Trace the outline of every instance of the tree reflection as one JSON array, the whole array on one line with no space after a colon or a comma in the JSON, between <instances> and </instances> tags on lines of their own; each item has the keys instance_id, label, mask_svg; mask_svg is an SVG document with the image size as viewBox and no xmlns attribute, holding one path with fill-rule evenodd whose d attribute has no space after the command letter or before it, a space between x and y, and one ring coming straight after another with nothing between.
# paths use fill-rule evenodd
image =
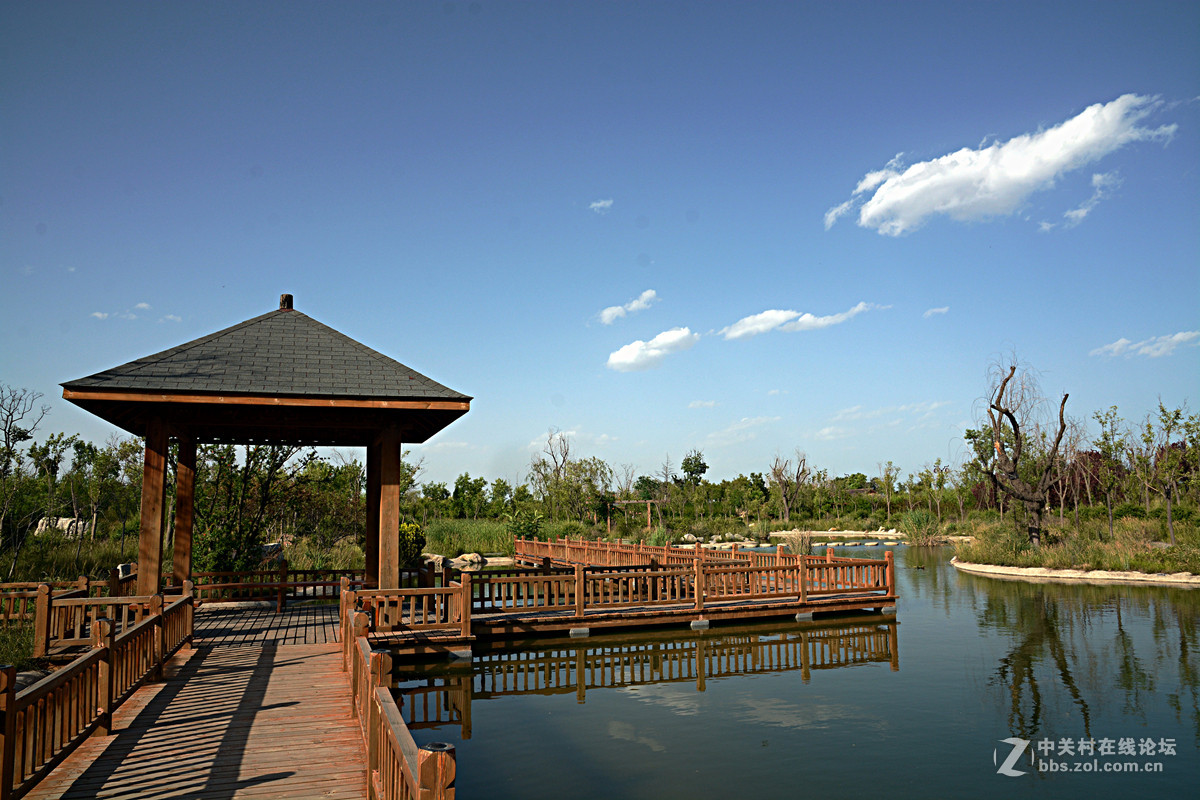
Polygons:
<instances>
[{"instance_id":1,"label":"tree reflection","mask_svg":"<svg viewBox=\"0 0 1200 800\"><path fill-rule=\"evenodd\" d=\"M1197 611L1200 593L1181 590L1118 586L1069 585L978 579L972 584L984 598L976 619L981 628L1002 632L1010 643L987 683L998 690L1012 734L1028 739L1064 732L1063 715L1049 710L1052 705L1065 700L1078 717L1084 737L1090 737L1099 708L1118 707L1124 717L1145 717L1153 697L1178 679L1177 689L1163 693L1178 722L1188 720L1200 743L1200 666L1197 662ZM1156 651L1151 655L1145 631L1149 628ZM1047 720L1053 718L1056 731L1047 731Z\"/></svg>"}]
</instances>

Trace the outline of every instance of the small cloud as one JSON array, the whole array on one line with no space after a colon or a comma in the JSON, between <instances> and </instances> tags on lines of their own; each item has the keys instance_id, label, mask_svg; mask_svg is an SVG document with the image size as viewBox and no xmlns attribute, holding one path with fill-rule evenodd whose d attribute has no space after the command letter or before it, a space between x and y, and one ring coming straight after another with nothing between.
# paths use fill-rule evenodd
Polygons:
<instances>
[{"instance_id":1,"label":"small cloud","mask_svg":"<svg viewBox=\"0 0 1200 800\"><path fill-rule=\"evenodd\" d=\"M67 273L72 273L76 272L76 267L72 266L66 268Z\"/></svg>"},{"instance_id":2,"label":"small cloud","mask_svg":"<svg viewBox=\"0 0 1200 800\"><path fill-rule=\"evenodd\" d=\"M613 199L596 200L588 205L589 210L602 215L608 213L613 204Z\"/></svg>"},{"instance_id":3,"label":"small cloud","mask_svg":"<svg viewBox=\"0 0 1200 800\"><path fill-rule=\"evenodd\" d=\"M1108 196L1110 191L1120 186L1121 180L1116 172L1094 174L1092 179L1093 193L1090 198L1078 207L1063 213L1067 221L1064 226L1069 228L1078 225L1102 199Z\"/></svg>"},{"instance_id":4,"label":"small cloud","mask_svg":"<svg viewBox=\"0 0 1200 800\"><path fill-rule=\"evenodd\" d=\"M777 329L787 332L815 330L842 323L865 311L890 308L890 306L881 306L871 303L861 302L850 309L836 314L821 316L789 310L772 309L746 317L731 325L718 331L727 341L751 337Z\"/></svg>"},{"instance_id":5,"label":"small cloud","mask_svg":"<svg viewBox=\"0 0 1200 800\"><path fill-rule=\"evenodd\" d=\"M148 310L152 307L147 303L143 302L139 302L133 307L137 310Z\"/></svg>"},{"instance_id":6,"label":"small cloud","mask_svg":"<svg viewBox=\"0 0 1200 800\"><path fill-rule=\"evenodd\" d=\"M181 321L181 317L172 314L168 314L157 320L160 322L168 321L177 323Z\"/></svg>"},{"instance_id":7,"label":"small cloud","mask_svg":"<svg viewBox=\"0 0 1200 800\"><path fill-rule=\"evenodd\" d=\"M92 312L91 316L99 320L104 320L108 318L109 314L105 312Z\"/></svg>"},{"instance_id":8,"label":"small cloud","mask_svg":"<svg viewBox=\"0 0 1200 800\"><path fill-rule=\"evenodd\" d=\"M708 444L716 446L724 446L736 444L756 438L757 434L756 429L780 420L779 416L765 417L745 417L733 423L724 429L708 434L706 440Z\"/></svg>"},{"instance_id":9,"label":"small cloud","mask_svg":"<svg viewBox=\"0 0 1200 800\"><path fill-rule=\"evenodd\" d=\"M688 408L692 409L701 408L713 408L718 405L716 401L705 401L695 400L688 403Z\"/></svg>"},{"instance_id":10,"label":"small cloud","mask_svg":"<svg viewBox=\"0 0 1200 800\"><path fill-rule=\"evenodd\" d=\"M654 290L648 289L634 299L621 306L611 306L599 311L599 318L604 325L611 325L615 320L623 317L630 313L646 309L659 298Z\"/></svg>"},{"instance_id":11,"label":"small cloud","mask_svg":"<svg viewBox=\"0 0 1200 800\"><path fill-rule=\"evenodd\" d=\"M772 389L767 392L768 396L784 395L789 393L789 390L776 389Z\"/></svg>"},{"instance_id":12,"label":"small cloud","mask_svg":"<svg viewBox=\"0 0 1200 800\"><path fill-rule=\"evenodd\" d=\"M944 306L946 307L930 308L923 313L923 317L927 319L933 316L946 314L949 310L949 306Z\"/></svg>"},{"instance_id":13,"label":"small cloud","mask_svg":"<svg viewBox=\"0 0 1200 800\"><path fill-rule=\"evenodd\" d=\"M611 353L607 361L608 368L623 372L641 370L657 367L666 356L689 349L699 340L700 334L692 333L688 327L681 327L662 332L648 342L637 340Z\"/></svg>"},{"instance_id":14,"label":"small cloud","mask_svg":"<svg viewBox=\"0 0 1200 800\"><path fill-rule=\"evenodd\" d=\"M816 432L814 436L817 440L830 441L847 438L853 433L848 429L836 426L828 426Z\"/></svg>"},{"instance_id":15,"label":"small cloud","mask_svg":"<svg viewBox=\"0 0 1200 800\"><path fill-rule=\"evenodd\" d=\"M1138 124L1164 105L1157 97L1126 94L1108 103L1091 105L1072 118L1053 127L973 149L967 148L906 167L897 157L880 170L868 173L857 185L850 199L825 213L826 228L860 202L858 225L893 237L918 229L932 216L945 215L956 221L976 221L1014 214L1033 193L1053 187L1060 177L1088 165L1136 141L1169 141L1177 130L1175 123L1152 128ZM1077 224L1098 200L1067 213L1067 224ZM1099 186L1100 199L1110 185ZM1113 180L1110 173L1101 180Z\"/></svg>"},{"instance_id":16,"label":"small cloud","mask_svg":"<svg viewBox=\"0 0 1200 800\"><path fill-rule=\"evenodd\" d=\"M1135 355L1155 358L1172 355L1179 346L1189 345L1200 346L1200 331L1182 331L1174 334L1149 338L1136 343L1124 338L1090 351L1090 356L1121 356L1130 357Z\"/></svg>"}]
</instances>

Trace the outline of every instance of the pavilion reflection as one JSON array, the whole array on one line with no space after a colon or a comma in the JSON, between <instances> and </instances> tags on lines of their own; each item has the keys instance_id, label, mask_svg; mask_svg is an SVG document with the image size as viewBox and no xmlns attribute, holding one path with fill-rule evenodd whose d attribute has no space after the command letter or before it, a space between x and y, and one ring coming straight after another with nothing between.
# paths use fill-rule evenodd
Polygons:
<instances>
[{"instance_id":1,"label":"pavilion reflection","mask_svg":"<svg viewBox=\"0 0 1200 800\"><path fill-rule=\"evenodd\" d=\"M393 673L393 695L410 729L461 726L461 739L471 737L471 705L473 701L522 695L576 694L577 703L585 703L587 691L671 683L694 683L698 692L706 690L706 681L742 675L767 674L798 671L807 683L815 671L875 663L888 663L893 671L899 671L897 622L892 618L829 623L739 626L678 635L655 631L594 637L586 639L534 640L515 648L511 642L499 648L477 647L471 663L403 665Z\"/></svg>"}]
</instances>

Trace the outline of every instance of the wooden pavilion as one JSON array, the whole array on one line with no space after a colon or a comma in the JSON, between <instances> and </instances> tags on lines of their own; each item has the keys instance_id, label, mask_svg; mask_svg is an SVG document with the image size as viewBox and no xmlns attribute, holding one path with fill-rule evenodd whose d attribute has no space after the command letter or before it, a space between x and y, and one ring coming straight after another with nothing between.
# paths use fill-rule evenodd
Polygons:
<instances>
[{"instance_id":1,"label":"wooden pavilion","mask_svg":"<svg viewBox=\"0 0 1200 800\"><path fill-rule=\"evenodd\" d=\"M399 551L401 442L421 443L469 410L471 397L458 393L293 309L292 295L283 294L279 309L176 347L63 385L64 398L146 441L141 506L137 594L148 595L161 591L167 459L170 440L178 442L174 528L173 579L177 585L191 576L194 487L197 444L206 443L365 447L367 451L367 501L366 570L368 580L385 589L399 588Z\"/></svg>"}]
</instances>

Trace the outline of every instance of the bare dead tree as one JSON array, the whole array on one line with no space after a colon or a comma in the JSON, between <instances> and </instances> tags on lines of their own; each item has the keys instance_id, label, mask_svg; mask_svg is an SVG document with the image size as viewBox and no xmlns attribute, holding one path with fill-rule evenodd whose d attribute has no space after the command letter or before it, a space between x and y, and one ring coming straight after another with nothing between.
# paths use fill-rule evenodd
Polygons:
<instances>
[{"instance_id":1,"label":"bare dead tree","mask_svg":"<svg viewBox=\"0 0 1200 800\"><path fill-rule=\"evenodd\" d=\"M782 509L782 522L790 522L790 509L795 502L800 490L809 474L806 455L798 449L795 452L795 464L789 459L785 459L777 454L771 467L771 480L778 488Z\"/></svg>"},{"instance_id":2,"label":"bare dead tree","mask_svg":"<svg viewBox=\"0 0 1200 800\"><path fill-rule=\"evenodd\" d=\"M1026 477L1021 476L1022 459L1027 453L1036 425L1032 418L1035 407L1041 399L1032 378L1025 371L1014 384L1017 368L1014 363L990 395L987 410L996 456L987 472L994 487L1022 503L1026 513L1026 525L1030 544L1040 547L1043 514L1057 460L1057 452L1067 427L1064 415L1068 394L1063 394L1058 413L1058 428L1051 447L1026 470ZM1024 423L1030 430L1023 430Z\"/></svg>"}]
</instances>

